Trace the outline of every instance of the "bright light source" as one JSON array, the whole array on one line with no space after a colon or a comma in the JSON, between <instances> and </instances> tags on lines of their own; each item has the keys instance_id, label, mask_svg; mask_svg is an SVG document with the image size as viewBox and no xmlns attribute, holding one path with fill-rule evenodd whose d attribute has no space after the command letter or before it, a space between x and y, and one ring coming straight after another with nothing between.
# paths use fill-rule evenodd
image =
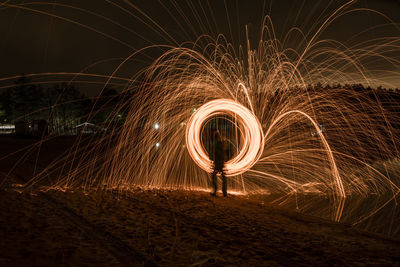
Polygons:
<instances>
[{"instance_id":1,"label":"bright light source","mask_svg":"<svg viewBox=\"0 0 400 267\"><path fill-rule=\"evenodd\" d=\"M155 123L154 126L154 127L157 131L160 127L160 124L159 123Z\"/></svg>"},{"instance_id":2,"label":"bright light source","mask_svg":"<svg viewBox=\"0 0 400 267\"><path fill-rule=\"evenodd\" d=\"M155 145L157 148L160 147L160 143L156 143Z\"/></svg>"},{"instance_id":3,"label":"bright light source","mask_svg":"<svg viewBox=\"0 0 400 267\"><path fill-rule=\"evenodd\" d=\"M15 125L0 125L0 129L15 129Z\"/></svg>"},{"instance_id":4,"label":"bright light source","mask_svg":"<svg viewBox=\"0 0 400 267\"><path fill-rule=\"evenodd\" d=\"M191 117L187 124L185 136L186 144L189 154L197 165L204 170L210 173L213 171L213 164L204 148L201 139L201 133L204 123L217 114L225 113L226 114L235 114L239 123L244 130L243 141L243 145L240 152L232 159L227 162L224 167L226 176L234 176L243 173L252 167L258 161L262 154L264 147L264 137L262 128L258 120L253 113L244 106L230 99L217 99L209 102L200 107Z\"/></svg>"}]
</instances>

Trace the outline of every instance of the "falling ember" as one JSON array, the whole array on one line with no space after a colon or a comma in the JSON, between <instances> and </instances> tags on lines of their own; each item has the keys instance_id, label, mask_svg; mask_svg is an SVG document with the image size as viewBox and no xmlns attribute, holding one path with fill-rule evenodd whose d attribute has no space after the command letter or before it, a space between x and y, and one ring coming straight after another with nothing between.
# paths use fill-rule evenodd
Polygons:
<instances>
[{"instance_id":1,"label":"falling ember","mask_svg":"<svg viewBox=\"0 0 400 267\"><path fill-rule=\"evenodd\" d=\"M185 138L188 151L190 155L199 167L208 172L212 172L212 162L204 149L204 145L202 143L200 134L205 121L216 115L223 114L233 115L237 120L238 124L242 126L241 132L243 136L243 145L237 155L226 163L226 176L233 176L242 174L254 165L260 157L263 151L264 143L264 139L261 125L255 116L247 108L240 104L229 99L218 99L209 102L200 107L191 117L187 125Z\"/></svg>"}]
</instances>

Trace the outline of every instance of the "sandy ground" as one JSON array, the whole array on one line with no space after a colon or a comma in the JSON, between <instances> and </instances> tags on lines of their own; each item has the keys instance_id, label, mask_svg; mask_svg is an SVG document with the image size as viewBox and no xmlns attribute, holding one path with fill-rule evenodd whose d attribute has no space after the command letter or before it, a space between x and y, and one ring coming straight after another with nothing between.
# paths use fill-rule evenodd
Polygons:
<instances>
[{"instance_id":1,"label":"sandy ground","mask_svg":"<svg viewBox=\"0 0 400 267\"><path fill-rule=\"evenodd\" d=\"M30 168L19 168L13 171L12 178L7 180L0 189L0 266L185 266L243 266L352 265L400 265L400 241L355 229L348 225L331 222L280 208L268 203L261 203L243 196L213 197L205 192L169 191L151 191L137 190L129 192L103 191L86 193L80 190L63 192L55 190L46 192L38 191L21 193L20 180L29 176ZM3 159L0 163L0 180L3 180L11 165ZM3 153L7 153L7 146L3 146ZM8 142L9 149L16 145Z\"/></svg>"},{"instance_id":2,"label":"sandy ground","mask_svg":"<svg viewBox=\"0 0 400 267\"><path fill-rule=\"evenodd\" d=\"M20 188L11 185L1 192L0 209L0 266L54 265L74 266L79 265L97 265L106 266L117 265L200 266L224 266L317 265L352 265L359 264L400 265L400 241L393 240L380 236L357 230L347 225L339 224L285 210L266 204L262 205L243 197L231 196L227 198L213 197L206 193L186 192L139 191L118 193L114 192L94 192L87 194L81 191L51 191L34 194L18 192Z\"/></svg>"}]
</instances>

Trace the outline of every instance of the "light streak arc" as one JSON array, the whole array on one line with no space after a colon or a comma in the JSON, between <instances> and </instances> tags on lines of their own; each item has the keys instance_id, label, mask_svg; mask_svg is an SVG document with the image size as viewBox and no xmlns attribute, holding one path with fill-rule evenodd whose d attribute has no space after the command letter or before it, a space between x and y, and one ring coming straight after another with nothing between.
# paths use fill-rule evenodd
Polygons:
<instances>
[{"instance_id":1,"label":"light streak arc","mask_svg":"<svg viewBox=\"0 0 400 267\"><path fill-rule=\"evenodd\" d=\"M201 137L200 133L205 121L219 113L235 115L239 124L243 125L243 145L239 153L225 164L226 176L233 176L241 174L245 172L255 164L261 156L264 145L264 138L262 128L258 120L251 111L242 105L230 99L217 99L206 103L196 110L187 124L185 138L188 151L190 155L199 167L208 172L212 172L213 168L213 163L207 154L201 141Z\"/></svg>"}]
</instances>

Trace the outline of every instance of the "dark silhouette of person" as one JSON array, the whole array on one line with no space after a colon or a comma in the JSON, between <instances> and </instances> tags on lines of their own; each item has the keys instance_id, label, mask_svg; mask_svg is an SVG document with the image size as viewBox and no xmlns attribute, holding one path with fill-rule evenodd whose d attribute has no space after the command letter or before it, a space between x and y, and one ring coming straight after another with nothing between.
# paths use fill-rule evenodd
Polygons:
<instances>
[{"instance_id":1,"label":"dark silhouette of person","mask_svg":"<svg viewBox=\"0 0 400 267\"><path fill-rule=\"evenodd\" d=\"M217 188L217 174L219 173L221 174L222 184L222 191L224 196L227 196L227 183L224 170L225 163L227 159L227 142L226 140L221 138L221 137L216 130L213 135L213 143L212 141L213 146L212 148L214 167L213 165L212 179L213 191L212 195L216 196Z\"/></svg>"}]
</instances>

